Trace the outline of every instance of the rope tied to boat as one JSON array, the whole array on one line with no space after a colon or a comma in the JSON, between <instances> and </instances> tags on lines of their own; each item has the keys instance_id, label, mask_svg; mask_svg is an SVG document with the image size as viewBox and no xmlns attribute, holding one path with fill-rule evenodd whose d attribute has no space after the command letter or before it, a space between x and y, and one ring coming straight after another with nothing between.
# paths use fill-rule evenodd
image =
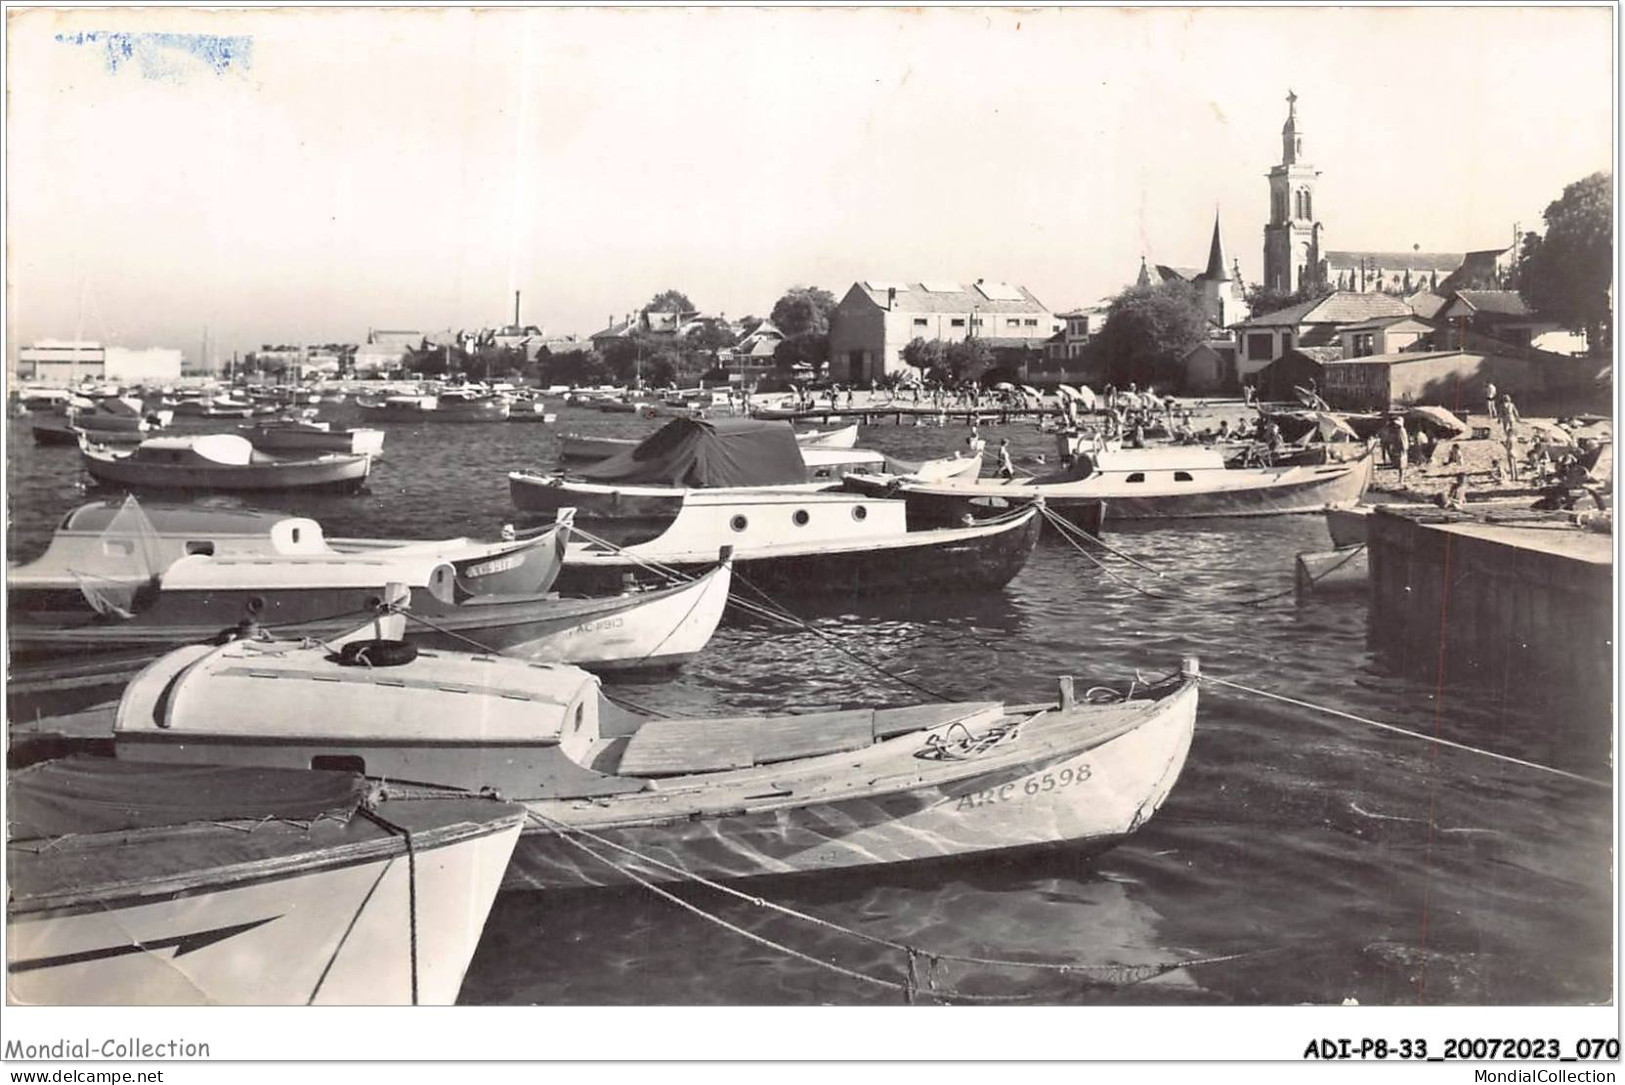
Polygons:
<instances>
[{"instance_id":1,"label":"rope tied to boat","mask_svg":"<svg viewBox=\"0 0 1625 1085\"><path fill-rule=\"evenodd\" d=\"M989 968L1041 971L1086 978L1089 982L1121 987L1139 983L1185 968L1229 962L1291 950L1285 946L1157 964L1133 965L1020 960L930 951L855 929L740 890L633 849L590 830L563 823L530 809L529 819L620 874L703 919L793 957L864 982L900 991L906 999L919 990L918 959L926 959L925 985L935 1000L1004 1003L1027 1001L1030 995L985 995L945 990L939 982L939 971L943 962ZM677 880L695 884L740 901L854 940L904 954L909 965L901 982L857 972L742 929L657 886L585 842L581 836L649 868L665 871Z\"/></svg>"},{"instance_id":2,"label":"rope tied to boat","mask_svg":"<svg viewBox=\"0 0 1625 1085\"><path fill-rule=\"evenodd\" d=\"M1134 591L1151 598L1163 599L1168 597L1139 586L1109 567L1102 561L1083 547L1075 536L1096 540L1045 506L1040 511L1047 521L1054 527L1065 542L1096 565L1105 574L1119 581Z\"/></svg>"},{"instance_id":3,"label":"rope tied to boat","mask_svg":"<svg viewBox=\"0 0 1625 1085\"><path fill-rule=\"evenodd\" d=\"M1198 679L1204 683L1220 685L1265 698L1300 707L1433 744L1449 747L1491 759L1532 769L1603 789L1612 789L1612 781L1601 780L1536 762L1461 743L1435 735L1431 735L1296 698L1246 685L1204 673Z\"/></svg>"},{"instance_id":4,"label":"rope tied to boat","mask_svg":"<svg viewBox=\"0 0 1625 1085\"><path fill-rule=\"evenodd\" d=\"M419 1004L419 939L418 926L416 842L412 831L391 821L378 812L372 800L358 808L359 813L388 832L403 839L408 861L409 966L410 970L411 1004L415 1006Z\"/></svg>"},{"instance_id":5,"label":"rope tied to boat","mask_svg":"<svg viewBox=\"0 0 1625 1085\"><path fill-rule=\"evenodd\" d=\"M921 749L916 752L915 757L931 760L970 760L1019 739L1021 725L1044 714L1040 712L1023 719L1013 719L991 727L980 735L974 733L961 721L954 721L941 733L933 732L928 735ZM947 737L957 730L963 736L956 740Z\"/></svg>"}]
</instances>

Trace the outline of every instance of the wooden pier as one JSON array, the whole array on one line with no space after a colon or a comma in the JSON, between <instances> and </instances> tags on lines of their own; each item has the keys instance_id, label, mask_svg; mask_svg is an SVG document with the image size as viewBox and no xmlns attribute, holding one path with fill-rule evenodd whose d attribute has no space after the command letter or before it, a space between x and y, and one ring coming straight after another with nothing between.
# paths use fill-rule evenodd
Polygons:
<instances>
[{"instance_id":1,"label":"wooden pier","mask_svg":"<svg viewBox=\"0 0 1625 1085\"><path fill-rule=\"evenodd\" d=\"M795 411L777 409L753 412L754 417L798 423L825 423L857 421L866 426L878 425L889 418L894 425L905 425L904 418L913 420L914 425L926 419L943 423L1002 425L1017 419L1026 420L1058 415L1054 407L1011 407L1005 406L974 408L960 406L939 409L925 404L893 404L883 405L855 405L849 408L817 407Z\"/></svg>"}]
</instances>

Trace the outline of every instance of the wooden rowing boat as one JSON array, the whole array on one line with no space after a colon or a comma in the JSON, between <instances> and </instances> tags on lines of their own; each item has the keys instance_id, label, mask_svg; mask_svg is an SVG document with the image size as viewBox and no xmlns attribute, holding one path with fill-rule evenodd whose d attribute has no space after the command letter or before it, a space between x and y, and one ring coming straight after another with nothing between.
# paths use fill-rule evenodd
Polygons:
<instances>
[{"instance_id":1,"label":"wooden rowing boat","mask_svg":"<svg viewBox=\"0 0 1625 1085\"><path fill-rule=\"evenodd\" d=\"M15 771L8 782L6 990L11 1003L38 1005L305 1005L450 1004L454 1001L519 834L523 809L491 798L443 793L390 797L355 772L140 764L96 758L75 758Z\"/></svg>"},{"instance_id":2,"label":"wooden rowing boat","mask_svg":"<svg viewBox=\"0 0 1625 1085\"><path fill-rule=\"evenodd\" d=\"M630 862L645 879L742 878L988 854L1008 849L1061 845L1108 846L1141 828L1173 788L1190 746L1197 704L1197 665L1123 695L1100 693L1075 701L1066 682L1055 704L1008 707L992 701L786 716L658 720L623 712L602 698L597 680L580 670L449 653L423 653L399 666L345 667L325 649L242 644L182 650L157 662L132 683L117 714L116 741L119 757L174 765L208 758L232 765L304 765L315 750L385 778L495 791L522 802L531 816L504 885L517 888L555 889L624 883L628 852L659 860Z\"/></svg>"}]
</instances>

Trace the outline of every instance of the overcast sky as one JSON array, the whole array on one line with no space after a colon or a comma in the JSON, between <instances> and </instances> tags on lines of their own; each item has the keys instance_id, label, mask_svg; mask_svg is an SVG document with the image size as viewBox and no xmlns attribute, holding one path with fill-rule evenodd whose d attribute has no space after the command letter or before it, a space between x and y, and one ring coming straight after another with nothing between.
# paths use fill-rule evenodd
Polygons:
<instances>
[{"instance_id":1,"label":"overcast sky","mask_svg":"<svg viewBox=\"0 0 1625 1085\"><path fill-rule=\"evenodd\" d=\"M1608 9L1048 9L941 9L677 10L135 12L130 10L11 13L8 31L8 327L11 343L78 335L131 346L178 346L195 356L207 325L221 353L269 342L360 341L369 328L473 328L507 321L519 288L526 321L585 335L674 286L708 312L764 315L785 287L808 282L841 294L855 279L1003 279L1025 284L1057 311L1118 291L1147 259L1181 266L1204 263L1215 209L1247 281L1259 278L1268 168L1279 160L1286 90L1296 89L1306 158L1323 171L1315 202L1327 248L1465 250L1508 243L1515 221L1530 229L1565 184L1612 163L1611 13ZM158 32L248 39L186 51L193 39L137 39L129 57L89 32Z\"/></svg>"}]
</instances>

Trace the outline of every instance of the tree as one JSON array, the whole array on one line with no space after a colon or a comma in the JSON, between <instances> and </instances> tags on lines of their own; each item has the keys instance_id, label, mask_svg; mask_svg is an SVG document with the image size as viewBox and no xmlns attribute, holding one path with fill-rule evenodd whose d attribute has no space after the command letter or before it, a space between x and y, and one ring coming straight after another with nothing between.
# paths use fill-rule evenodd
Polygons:
<instances>
[{"instance_id":1,"label":"tree","mask_svg":"<svg viewBox=\"0 0 1625 1085\"><path fill-rule=\"evenodd\" d=\"M991 350L982 339L974 337L948 344L944 352L944 360L953 378L961 383L977 381L994 365L994 358Z\"/></svg>"},{"instance_id":2,"label":"tree","mask_svg":"<svg viewBox=\"0 0 1625 1085\"><path fill-rule=\"evenodd\" d=\"M827 335L829 328L829 315L837 303L831 292L815 287L797 285L791 288L776 302L770 314L770 319L788 339Z\"/></svg>"},{"instance_id":3,"label":"tree","mask_svg":"<svg viewBox=\"0 0 1625 1085\"><path fill-rule=\"evenodd\" d=\"M601 361L609 372L619 381L626 381L637 374L641 353L641 342L632 338L611 339L601 350Z\"/></svg>"},{"instance_id":4,"label":"tree","mask_svg":"<svg viewBox=\"0 0 1625 1085\"><path fill-rule=\"evenodd\" d=\"M698 311L686 294L674 289L668 289L657 294L644 306L643 311L690 313Z\"/></svg>"},{"instance_id":5,"label":"tree","mask_svg":"<svg viewBox=\"0 0 1625 1085\"><path fill-rule=\"evenodd\" d=\"M1560 198L1549 204L1544 213L1546 235L1526 234L1517 265L1519 292L1532 308L1570 330L1582 333L1592 354L1611 352L1610 294L1612 263L1612 173L1598 172L1566 186Z\"/></svg>"},{"instance_id":6,"label":"tree","mask_svg":"<svg viewBox=\"0 0 1625 1085\"><path fill-rule=\"evenodd\" d=\"M741 330L740 333L741 337L748 336L754 332L763 322L762 318L756 317L753 315L747 315L741 319L738 323Z\"/></svg>"},{"instance_id":7,"label":"tree","mask_svg":"<svg viewBox=\"0 0 1625 1085\"><path fill-rule=\"evenodd\" d=\"M1245 291L1245 299L1250 316L1257 316L1278 311L1304 302L1322 297L1332 292L1322 285L1312 283L1293 291L1287 292L1257 284L1253 285Z\"/></svg>"},{"instance_id":8,"label":"tree","mask_svg":"<svg viewBox=\"0 0 1625 1085\"><path fill-rule=\"evenodd\" d=\"M726 324L720 321L706 320L685 338L688 343L699 350L713 352L722 348L732 346L735 342L735 337Z\"/></svg>"},{"instance_id":9,"label":"tree","mask_svg":"<svg viewBox=\"0 0 1625 1085\"><path fill-rule=\"evenodd\" d=\"M1206 312L1197 289L1185 282L1168 282L1155 287L1130 287L1113 299L1103 328L1092 344L1104 361L1108 379L1118 384L1182 386L1184 376L1180 363L1184 356L1203 340L1207 326Z\"/></svg>"},{"instance_id":10,"label":"tree","mask_svg":"<svg viewBox=\"0 0 1625 1085\"><path fill-rule=\"evenodd\" d=\"M900 353L903 361L910 366L922 371L922 376L933 376L940 380L945 379L949 372L946 359L946 345L939 339L926 340L922 338L915 338L903 347Z\"/></svg>"},{"instance_id":11,"label":"tree","mask_svg":"<svg viewBox=\"0 0 1625 1085\"><path fill-rule=\"evenodd\" d=\"M593 385L603 383L609 375L609 370L597 353L589 349L576 349L552 355L548 358L545 371L547 383L556 383L574 385Z\"/></svg>"},{"instance_id":12,"label":"tree","mask_svg":"<svg viewBox=\"0 0 1625 1085\"><path fill-rule=\"evenodd\" d=\"M775 353L776 363L784 356L820 369L828 359L829 315L837 303L832 293L816 287L798 285L789 289L774 305L770 317L775 326L785 335L786 341Z\"/></svg>"}]
</instances>

